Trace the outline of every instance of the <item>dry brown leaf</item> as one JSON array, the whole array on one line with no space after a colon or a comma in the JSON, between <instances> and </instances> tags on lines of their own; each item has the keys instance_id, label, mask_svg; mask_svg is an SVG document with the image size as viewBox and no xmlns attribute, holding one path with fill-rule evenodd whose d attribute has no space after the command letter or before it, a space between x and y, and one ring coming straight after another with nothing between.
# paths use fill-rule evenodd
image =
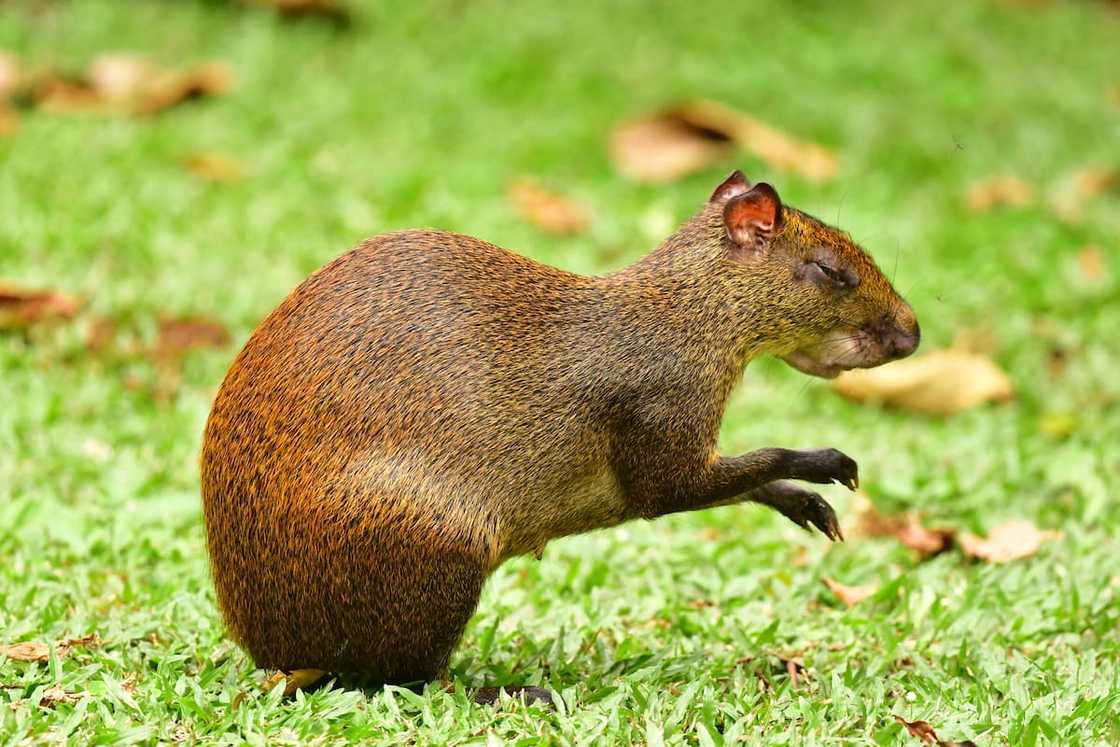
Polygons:
<instances>
[{"instance_id":1,"label":"dry brown leaf","mask_svg":"<svg viewBox=\"0 0 1120 747\"><path fill-rule=\"evenodd\" d=\"M1040 530L1032 522L1025 520L1011 520L993 528L986 539L964 532L957 538L965 555L992 563L1000 564L1031 556L1038 552L1043 542L1056 538L1061 533L1051 530Z\"/></svg>"},{"instance_id":2,"label":"dry brown leaf","mask_svg":"<svg viewBox=\"0 0 1120 747\"><path fill-rule=\"evenodd\" d=\"M635 181L655 184L668 182L729 158L735 150L726 135L697 128L669 113L662 113L648 118L621 124L611 133L608 145L611 159L622 174Z\"/></svg>"},{"instance_id":3,"label":"dry brown leaf","mask_svg":"<svg viewBox=\"0 0 1120 747\"><path fill-rule=\"evenodd\" d=\"M42 693L39 703L41 707L52 708L60 704L73 704L79 702L87 693L73 693L63 690L61 686L56 684Z\"/></svg>"},{"instance_id":4,"label":"dry brown leaf","mask_svg":"<svg viewBox=\"0 0 1120 747\"><path fill-rule=\"evenodd\" d=\"M218 95L226 92L231 87L232 75L227 65L219 63L207 63L181 70L158 71L144 58L132 54L116 53L95 58L86 73L80 75L48 74L37 80L32 96L42 109L59 113L86 112L120 112L144 115L157 113L189 99Z\"/></svg>"},{"instance_id":5,"label":"dry brown leaf","mask_svg":"<svg viewBox=\"0 0 1120 747\"><path fill-rule=\"evenodd\" d=\"M351 19L350 9L338 0L242 0L247 4L270 8L285 16L293 18L316 16L326 18L342 24L348 23Z\"/></svg>"},{"instance_id":6,"label":"dry brown leaf","mask_svg":"<svg viewBox=\"0 0 1120 747\"><path fill-rule=\"evenodd\" d=\"M149 62L139 56L123 53L100 55L92 61L87 72L80 75L61 73L48 73L37 80L33 92L33 97L44 110L61 113L104 111L127 104L140 95L153 78L154 70Z\"/></svg>"},{"instance_id":7,"label":"dry brown leaf","mask_svg":"<svg viewBox=\"0 0 1120 747\"><path fill-rule=\"evenodd\" d=\"M6 52L0 51L0 99L6 98L14 93L18 88L22 79L22 70L19 60L13 55Z\"/></svg>"},{"instance_id":8,"label":"dry brown leaf","mask_svg":"<svg viewBox=\"0 0 1120 747\"><path fill-rule=\"evenodd\" d=\"M1030 184L1016 177L1007 175L1000 175L983 180L972 185L966 195L966 206L974 212L980 212L987 211L999 206L1022 206L1028 203L1033 199L1034 191Z\"/></svg>"},{"instance_id":9,"label":"dry brown leaf","mask_svg":"<svg viewBox=\"0 0 1120 747\"><path fill-rule=\"evenodd\" d=\"M289 672L278 671L266 678L261 684L262 691L269 692L281 682L285 682L283 693L283 697L291 697L297 690L306 689L320 681L328 674L326 671L317 669L299 669Z\"/></svg>"},{"instance_id":10,"label":"dry brown leaf","mask_svg":"<svg viewBox=\"0 0 1120 747\"><path fill-rule=\"evenodd\" d=\"M14 94L19 87L22 75L19 63L16 57L5 52L0 52L0 137L10 135L17 129L19 122L19 115L9 106L8 98Z\"/></svg>"},{"instance_id":11,"label":"dry brown leaf","mask_svg":"<svg viewBox=\"0 0 1120 747\"><path fill-rule=\"evenodd\" d=\"M1101 251L1097 246L1090 245L1083 248L1079 253L1077 258L1079 270L1082 276L1086 279L1092 281L1100 279L1104 274L1104 259Z\"/></svg>"},{"instance_id":12,"label":"dry brown leaf","mask_svg":"<svg viewBox=\"0 0 1120 747\"><path fill-rule=\"evenodd\" d=\"M194 154L184 159L184 166L187 171L204 180L219 182L232 182L242 178L244 171L242 163L235 158L219 153L204 152Z\"/></svg>"},{"instance_id":13,"label":"dry brown leaf","mask_svg":"<svg viewBox=\"0 0 1120 747\"><path fill-rule=\"evenodd\" d=\"M9 645L0 644L0 656L6 657L13 660L27 662L43 662L49 660L49 644L42 642L23 642Z\"/></svg>"},{"instance_id":14,"label":"dry brown leaf","mask_svg":"<svg viewBox=\"0 0 1120 747\"><path fill-rule=\"evenodd\" d=\"M1113 168L1098 166L1088 166L1071 173L1054 192L1050 201L1051 207L1058 217L1067 221L1076 222L1081 218L1082 208L1085 201L1099 196L1120 186L1120 172Z\"/></svg>"},{"instance_id":15,"label":"dry brown leaf","mask_svg":"<svg viewBox=\"0 0 1120 747\"><path fill-rule=\"evenodd\" d=\"M923 743L930 744L939 744L939 740L934 729L928 722L920 720L916 721L908 721L900 716L894 714L894 718L905 727L910 734L920 739Z\"/></svg>"},{"instance_id":16,"label":"dry brown leaf","mask_svg":"<svg viewBox=\"0 0 1120 747\"><path fill-rule=\"evenodd\" d=\"M880 513L868 495L863 492L856 492L853 497L847 514L849 518L849 526L845 528L844 533L852 538L859 537L875 538L893 535L899 524L898 519L894 517L887 517Z\"/></svg>"},{"instance_id":17,"label":"dry brown leaf","mask_svg":"<svg viewBox=\"0 0 1120 747\"><path fill-rule=\"evenodd\" d=\"M81 76L49 74L37 79L32 95L40 108L46 111L64 114L99 111L105 110L105 101L87 78Z\"/></svg>"},{"instance_id":18,"label":"dry brown leaf","mask_svg":"<svg viewBox=\"0 0 1120 747\"><path fill-rule=\"evenodd\" d=\"M65 654L70 648L79 647L94 647L100 645L100 639L97 633L93 633L81 637L66 639L57 644L60 650L60 655Z\"/></svg>"},{"instance_id":19,"label":"dry brown leaf","mask_svg":"<svg viewBox=\"0 0 1120 747\"><path fill-rule=\"evenodd\" d=\"M98 56L91 62L87 78L92 89L105 102L127 102L140 95L153 78L155 71L150 62L141 56L124 53L112 53Z\"/></svg>"},{"instance_id":20,"label":"dry brown leaf","mask_svg":"<svg viewBox=\"0 0 1120 747\"><path fill-rule=\"evenodd\" d=\"M893 533L902 544L923 556L930 556L938 554L948 549L954 535L954 531L947 529L932 529L923 525L916 514L912 513L907 515L906 521Z\"/></svg>"},{"instance_id":21,"label":"dry brown leaf","mask_svg":"<svg viewBox=\"0 0 1120 747\"><path fill-rule=\"evenodd\" d=\"M834 152L824 146L795 138L755 118L714 101L702 99L687 103L678 110L681 117L699 127L724 133L741 148L757 156L775 170L798 173L811 182L824 182L834 177L837 169L837 158Z\"/></svg>"},{"instance_id":22,"label":"dry brown leaf","mask_svg":"<svg viewBox=\"0 0 1120 747\"><path fill-rule=\"evenodd\" d=\"M727 159L732 155L735 146L758 157L774 170L795 172L814 182L826 181L834 176L837 168L837 159L834 153L823 146L794 138L748 115L714 101L701 99L687 102L644 118L618 125L608 138L610 155L619 171L637 182L664 183Z\"/></svg>"},{"instance_id":23,"label":"dry brown leaf","mask_svg":"<svg viewBox=\"0 0 1120 747\"><path fill-rule=\"evenodd\" d=\"M206 63L184 70L161 73L153 78L133 100L131 111L139 115L148 115L158 113L188 100L225 94L232 85L232 72L227 65L220 63Z\"/></svg>"},{"instance_id":24,"label":"dry brown leaf","mask_svg":"<svg viewBox=\"0 0 1120 747\"><path fill-rule=\"evenodd\" d=\"M1010 400L1013 395L1013 388L1007 375L987 357L959 350L941 350L916 357L892 362L874 369L859 369L842 373L832 384L833 391L857 402L876 401L888 406L937 415L951 415L987 402Z\"/></svg>"},{"instance_id":25,"label":"dry brown leaf","mask_svg":"<svg viewBox=\"0 0 1120 747\"><path fill-rule=\"evenodd\" d=\"M852 536L860 536L873 538L894 537L907 547L923 556L934 555L947 550L955 533L952 529L941 528L932 529L925 526L916 512L910 512L903 516L884 516L864 494L857 494L849 512L854 518L854 525L851 532Z\"/></svg>"},{"instance_id":26,"label":"dry brown leaf","mask_svg":"<svg viewBox=\"0 0 1120 747\"><path fill-rule=\"evenodd\" d=\"M49 643L34 641L30 641L6 645L0 643L0 655L14 660L28 662L46 662L49 658ZM63 657L71 647L97 645L100 641L95 633L84 637L67 639L56 643L57 656Z\"/></svg>"},{"instance_id":27,"label":"dry brown leaf","mask_svg":"<svg viewBox=\"0 0 1120 747\"><path fill-rule=\"evenodd\" d=\"M508 192L508 198L526 220L546 232L557 234L574 234L586 230L589 221L586 212L562 195L544 188L532 180L522 177L512 183Z\"/></svg>"},{"instance_id":28,"label":"dry brown leaf","mask_svg":"<svg viewBox=\"0 0 1120 747\"><path fill-rule=\"evenodd\" d=\"M160 323L155 352L159 357L164 359L177 357L193 349L206 347L219 348L229 343L230 337L228 330L220 321L207 317L196 316L164 320Z\"/></svg>"},{"instance_id":29,"label":"dry brown leaf","mask_svg":"<svg viewBox=\"0 0 1120 747\"><path fill-rule=\"evenodd\" d=\"M82 302L76 297L56 291L46 290L30 290L8 285L0 285L0 330L5 329L22 328L52 318L66 318L74 316Z\"/></svg>"},{"instance_id":30,"label":"dry brown leaf","mask_svg":"<svg viewBox=\"0 0 1120 747\"><path fill-rule=\"evenodd\" d=\"M854 606L860 602L876 593L879 589L878 585L847 586L827 577L822 581L836 597L848 607Z\"/></svg>"},{"instance_id":31,"label":"dry brown leaf","mask_svg":"<svg viewBox=\"0 0 1120 747\"><path fill-rule=\"evenodd\" d=\"M914 721L909 721L895 714L893 718L904 726L911 736L917 737L924 744L936 745L940 747L976 747L975 743L970 740L960 742L944 741L940 740L932 726L928 722L920 720Z\"/></svg>"}]
</instances>

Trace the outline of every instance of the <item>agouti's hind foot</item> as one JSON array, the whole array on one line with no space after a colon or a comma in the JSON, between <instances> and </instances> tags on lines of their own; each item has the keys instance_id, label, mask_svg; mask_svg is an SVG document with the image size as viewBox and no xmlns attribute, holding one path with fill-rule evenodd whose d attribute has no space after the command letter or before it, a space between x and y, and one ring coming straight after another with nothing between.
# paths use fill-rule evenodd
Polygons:
<instances>
[{"instance_id":1,"label":"agouti's hind foot","mask_svg":"<svg viewBox=\"0 0 1120 747\"><path fill-rule=\"evenodd\" d=\"M769 506L808 531L814 526L830 539L843 541L843 537L835 511L820 495L815 492L787 482L777 481L767 484L749 493L749 500Z\"/></svg>"},{"instance_id":2,"label":"agouti's hind foot","mask_svg":"<svg viewBox=\"0 0 1120 747\"><path fill-rule=\"evenodd\" d=\"M513 699L521 699L526 705L537 704L549 708L554 708L554 697L552 692L548 689L530 686L507 686L503 687L482 687L475 693L475 702L482 705L491 705L499 701L502 690Z\"/></svg>"}]
</instances>

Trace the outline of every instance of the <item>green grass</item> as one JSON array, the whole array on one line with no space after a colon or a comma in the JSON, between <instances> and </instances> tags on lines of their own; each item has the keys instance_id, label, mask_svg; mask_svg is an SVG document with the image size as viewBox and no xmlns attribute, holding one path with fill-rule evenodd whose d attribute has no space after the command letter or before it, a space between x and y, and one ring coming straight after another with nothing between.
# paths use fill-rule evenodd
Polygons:
<instances>
[{"instance_id":1,"label":"green grass","mask_svg":"<svg viewBox=\"0 0 1120 747\"><path fill-rule=\"evenodd\" d=\"M1044 198L1083 164L1120 167L1120 111L1106 93L1120 82L1120 14L1099 2L777 3L463 3L363 3L356 29L280 21L218 1L26 1L0 9L0 46L38 64L80 67L102 50L137 50L169 65L213 58L228 60L238 78L232 95L142 120L27 113L17 134L0 140L0 278L69 290L89 300L76 322L0 337L0 643L99 634L102 644L44 664L0 662L0 739L5 743L330 743L343 741L538 744L896 743L908 739L891 715L930 721L943 737L989 744L1104 744L1120 742L1120 354L1120 200L1113 194L1086 203L1080 224L1055 220ZM603 271L638 257L696 208L733 164L775 183L787 201L846 227L878 257L919 314L927 348L946 346L962 328L987 329L1019 392L1014 403L940 420L852 405L776 362L755 363L727 413L723 448L836 445L859 460L866 490L884 510L918 509L937 521L979 531L1018 516L1063 533L1033 558L998 567L971 563L955 550L919 564L892 539L831 546L760 507L730 507L553 542L540 560L516 559L495 573L452 664L453 691L322 689L287 702L256 687L265 674L223 636L205 561L196 456L209 403L237 345L298 280L363 237L392 228L430 224L479 236L575 271ZM824 187L772 172L749 156L664 187L635 186L616 176L605 155L604 136L613 122L682 96L710 95L841 153L841 175ZM190 355L176 396L154 399L152 365L86 353L82 337L95 315L115 315L148 342L161 315L215 314L234 331L235 346ZM509 179L529 173L572 194L594 212L593 229L571 240L546 237L521 221L503 199ZM1042 196L1033 205L974 215L961 205L968 184L1000 172L1033 182ZM546 684L563 696L556 713L506 702L494 709L470 705L470 689L501 683ZM229 185L203 184L180 168L181 158L198 151L231 152L246 162L249 176ZM850 584L883 583L879 595L848 611L820 583L827 576ZM1077 273L1076 253L1088 243L1099 246L1109 270L1094 283ZM78 704L38 707L41 692L54 684L84 695ZM1052 377L1046 363L1055 347L1068 352L1067 370ZM779 656L804 664L796 688ZM850 497L831 488L827 494L843 517ZM1046 435L1055 417L1069 422L1068 434Z\"/></svg>"}]
</instances>

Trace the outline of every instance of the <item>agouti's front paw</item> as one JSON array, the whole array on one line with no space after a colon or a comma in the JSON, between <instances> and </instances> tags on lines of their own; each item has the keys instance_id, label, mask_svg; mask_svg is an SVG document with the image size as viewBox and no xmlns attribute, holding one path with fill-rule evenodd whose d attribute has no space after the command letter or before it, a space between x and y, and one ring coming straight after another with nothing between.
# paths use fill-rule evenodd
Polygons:
<instances>
[{"instance_id":1,"label":"agouti's front paw","mask_svg":"<svg viewBox=\"0 0 1120 747\"><path fill-rule=\"evenodd\" d=\"M815 526L832 541L843 541L843 537L835 511L819 494L807 492L803 504L800 508L800 519L797 523L810 532L809 523Z\"/></svg>"},{"instance_id":2,"label":"agouti's front paw","mask_svg":"<svg viewBox=\"0 0 1120 747\"><path fill-rule=\"evenodd\" d=\"M835 511L820 495L813 491L785 481L776 481L765 485L748 494L747 500L770 506L795 523L811 533L814 526L832 540L843 541L843 537Z\"/></svg>"},{"instance_id":3,"label":"agouti's front paw","mask_svg":"<svg viewBox=\"0 0 1120 747\"><path fill-rule=\"evenodd\" d=\"M837 482L854 491L859 486L858 465L853 459L836 449L828 448L801 452L797 472L791 477L821 484Z\"/></svg>"}]
</instances>

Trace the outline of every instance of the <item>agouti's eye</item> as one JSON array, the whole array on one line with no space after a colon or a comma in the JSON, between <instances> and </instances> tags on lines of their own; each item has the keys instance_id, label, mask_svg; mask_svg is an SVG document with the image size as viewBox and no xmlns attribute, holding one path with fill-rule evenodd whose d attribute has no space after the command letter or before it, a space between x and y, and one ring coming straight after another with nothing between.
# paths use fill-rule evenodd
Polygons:
<instances>
[{"instance_id":1,"label":"agouti's eye","mask_svg":"<svg viewBox=\"0 0 1120 747\"><path fill-rule=\"evenodd\" d=\"M827 265L819 263L815 263L826 276L839 283L844 283L844 276L837 270Z\"/></svg>"},{"instance_id":2,"label":"agouti's eye","mask_svg":"<svg viewBox=\"0 0 1120 747\"><path fill-rule=\"evenodd\" d=\"M835 289L848 290L855 288L859 283L857 275L846 269L838 269L817 261L810 261L806 263L807 274L810 279L819 286L830 287Z\"/></svg>"}]
</instances>

